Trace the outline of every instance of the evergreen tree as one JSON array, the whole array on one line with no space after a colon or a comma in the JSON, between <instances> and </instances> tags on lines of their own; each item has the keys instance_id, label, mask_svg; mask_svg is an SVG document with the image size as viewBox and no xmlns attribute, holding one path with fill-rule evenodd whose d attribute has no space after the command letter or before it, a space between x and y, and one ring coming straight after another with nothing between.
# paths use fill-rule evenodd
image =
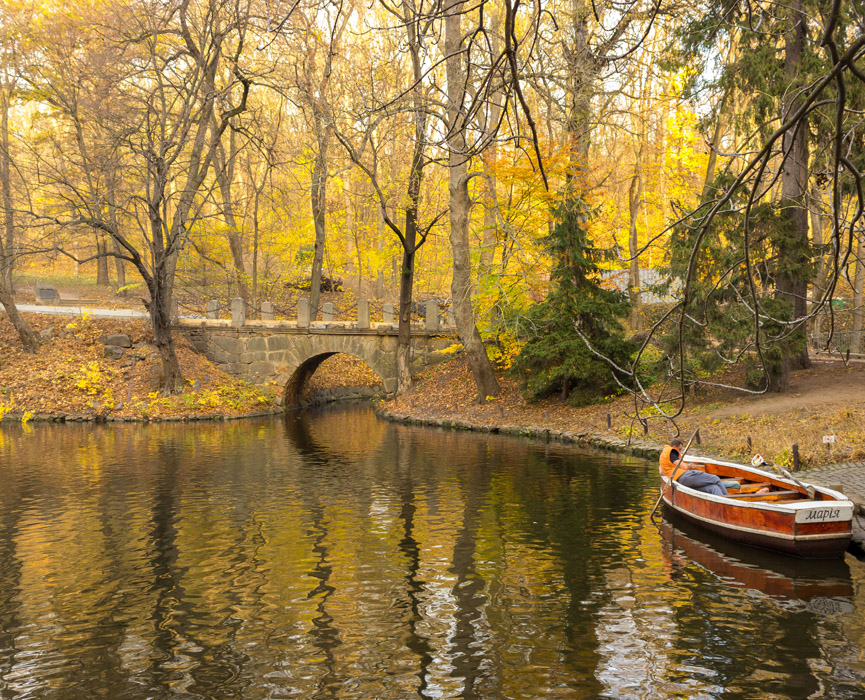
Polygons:
<instances>
[{"instance_id":1,"label":"evergreen tree","mask_svg":"<svg viewBox=\"0 0 865 700\"><path fill-rule=\"evenodd\" d=\"M531 399L538 399L556 392L578 404L590 402L620 390L610 364L593 353L587 345L587 340L594 350L620 367L628 367L634 345L623 337L623 329L618 319L627 316L629 309L626 295L620 291L601 287L598 263L610 257L610 252L595 248L587 234L586 225L590 212L584 200L572 195L566 197L554 212L557 222L551 233L542 240L554 261L550 282L551 291L545 300L531 307L523 320L521 337L525 342L510 371L521 379L524 393Z\"/></svg>"}]
</instances>

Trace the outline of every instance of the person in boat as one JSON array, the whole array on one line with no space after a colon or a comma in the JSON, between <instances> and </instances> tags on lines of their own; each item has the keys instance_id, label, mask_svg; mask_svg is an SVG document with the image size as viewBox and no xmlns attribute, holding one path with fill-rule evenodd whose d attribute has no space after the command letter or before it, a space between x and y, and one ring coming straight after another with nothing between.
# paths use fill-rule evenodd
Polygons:
<instances>
[{"instance_id":1,"label":"person in boat","mask_svg":"<svg viewBox=\"0 0 865 700\"><path fill-rule=\"evenodd\" d=\"M683 442L678 439L674 439L662 450L659 460L661 472L669 479L675 475L675 481L687 487L717 495L727 495L728 492L722 481L718 476L693 467L690 463L682 461L682 454Z\"/></svg>"}]
</instances>

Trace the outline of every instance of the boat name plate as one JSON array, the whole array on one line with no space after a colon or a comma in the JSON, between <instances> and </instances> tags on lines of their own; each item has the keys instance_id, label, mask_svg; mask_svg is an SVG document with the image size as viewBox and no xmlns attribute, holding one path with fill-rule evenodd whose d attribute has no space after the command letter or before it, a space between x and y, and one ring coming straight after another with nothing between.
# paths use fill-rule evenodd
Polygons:
<instances>
[{"instance_id":1,"label":"boat name plate","mask_svg":"<svg viewBox=\"0 0 865 700\"><path fill-rule=\"evenodd\" d=\"M840 506L831 506L812 509L801 509L796 512L796 523L826 522L833 522L849 520L852 514L850 507Z\"/></svg>"}]
</instances>

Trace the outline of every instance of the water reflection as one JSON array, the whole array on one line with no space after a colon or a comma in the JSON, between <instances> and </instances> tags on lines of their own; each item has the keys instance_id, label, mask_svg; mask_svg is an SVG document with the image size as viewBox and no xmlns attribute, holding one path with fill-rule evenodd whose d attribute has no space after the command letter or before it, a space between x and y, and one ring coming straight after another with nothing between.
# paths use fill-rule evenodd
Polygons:
<instances>
[{"instance_id":1,"label":"water reflection","mask_svg":"<svg viewBox=\"0 0 865 700\"><path fill-rule=\"evenodd\" d=\"M681 572L688 567L696 564L714 575L727 586L745 589L749 595L763 594L768 601L793 609L809 608L831 614L854 612L854 588L849 565L842 559L834 560L806 561L740 545L699 529L687 522L677 519L673 522L665 520L660 523L665 561L672 569Z\"/></svg>"},{"instance_id":2,"label":"water reflection","mask_svg":"<svg viewBox=\"0 0 865 700\"><path fill-rule=\"evenodd\" d=\"M271 421L220 424L91 427L37 426L27 434L14 425L0 429L0 698L92 698L476 698L861 697L865 672L862 587L865 567L856 560L806 571L746 555L665 522L660 533L646 517L658 491L647 463L495 436L395 426L379 422L368 409L336 409Z\"/></svg>"}]
</instances>

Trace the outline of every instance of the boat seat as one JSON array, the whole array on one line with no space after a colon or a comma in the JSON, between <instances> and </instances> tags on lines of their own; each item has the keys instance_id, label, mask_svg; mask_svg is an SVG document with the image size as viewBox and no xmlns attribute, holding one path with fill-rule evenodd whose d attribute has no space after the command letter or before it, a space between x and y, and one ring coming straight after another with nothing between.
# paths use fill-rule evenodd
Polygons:
<instances>
[{"instance_id":1,"label":"boat seat","mask_svg":"<svg viewBox=\"0 0 865 700\"><path fill-rule=\"evenodd\" d=\"M803 495L799 490L779 490L777 491L772 491L760 494L752 492L748 492L736 494L728 494L727 497L735 499L752 498L756 499L763 498L771 498L795 495Z\"/></svg>"}]
</instances>

